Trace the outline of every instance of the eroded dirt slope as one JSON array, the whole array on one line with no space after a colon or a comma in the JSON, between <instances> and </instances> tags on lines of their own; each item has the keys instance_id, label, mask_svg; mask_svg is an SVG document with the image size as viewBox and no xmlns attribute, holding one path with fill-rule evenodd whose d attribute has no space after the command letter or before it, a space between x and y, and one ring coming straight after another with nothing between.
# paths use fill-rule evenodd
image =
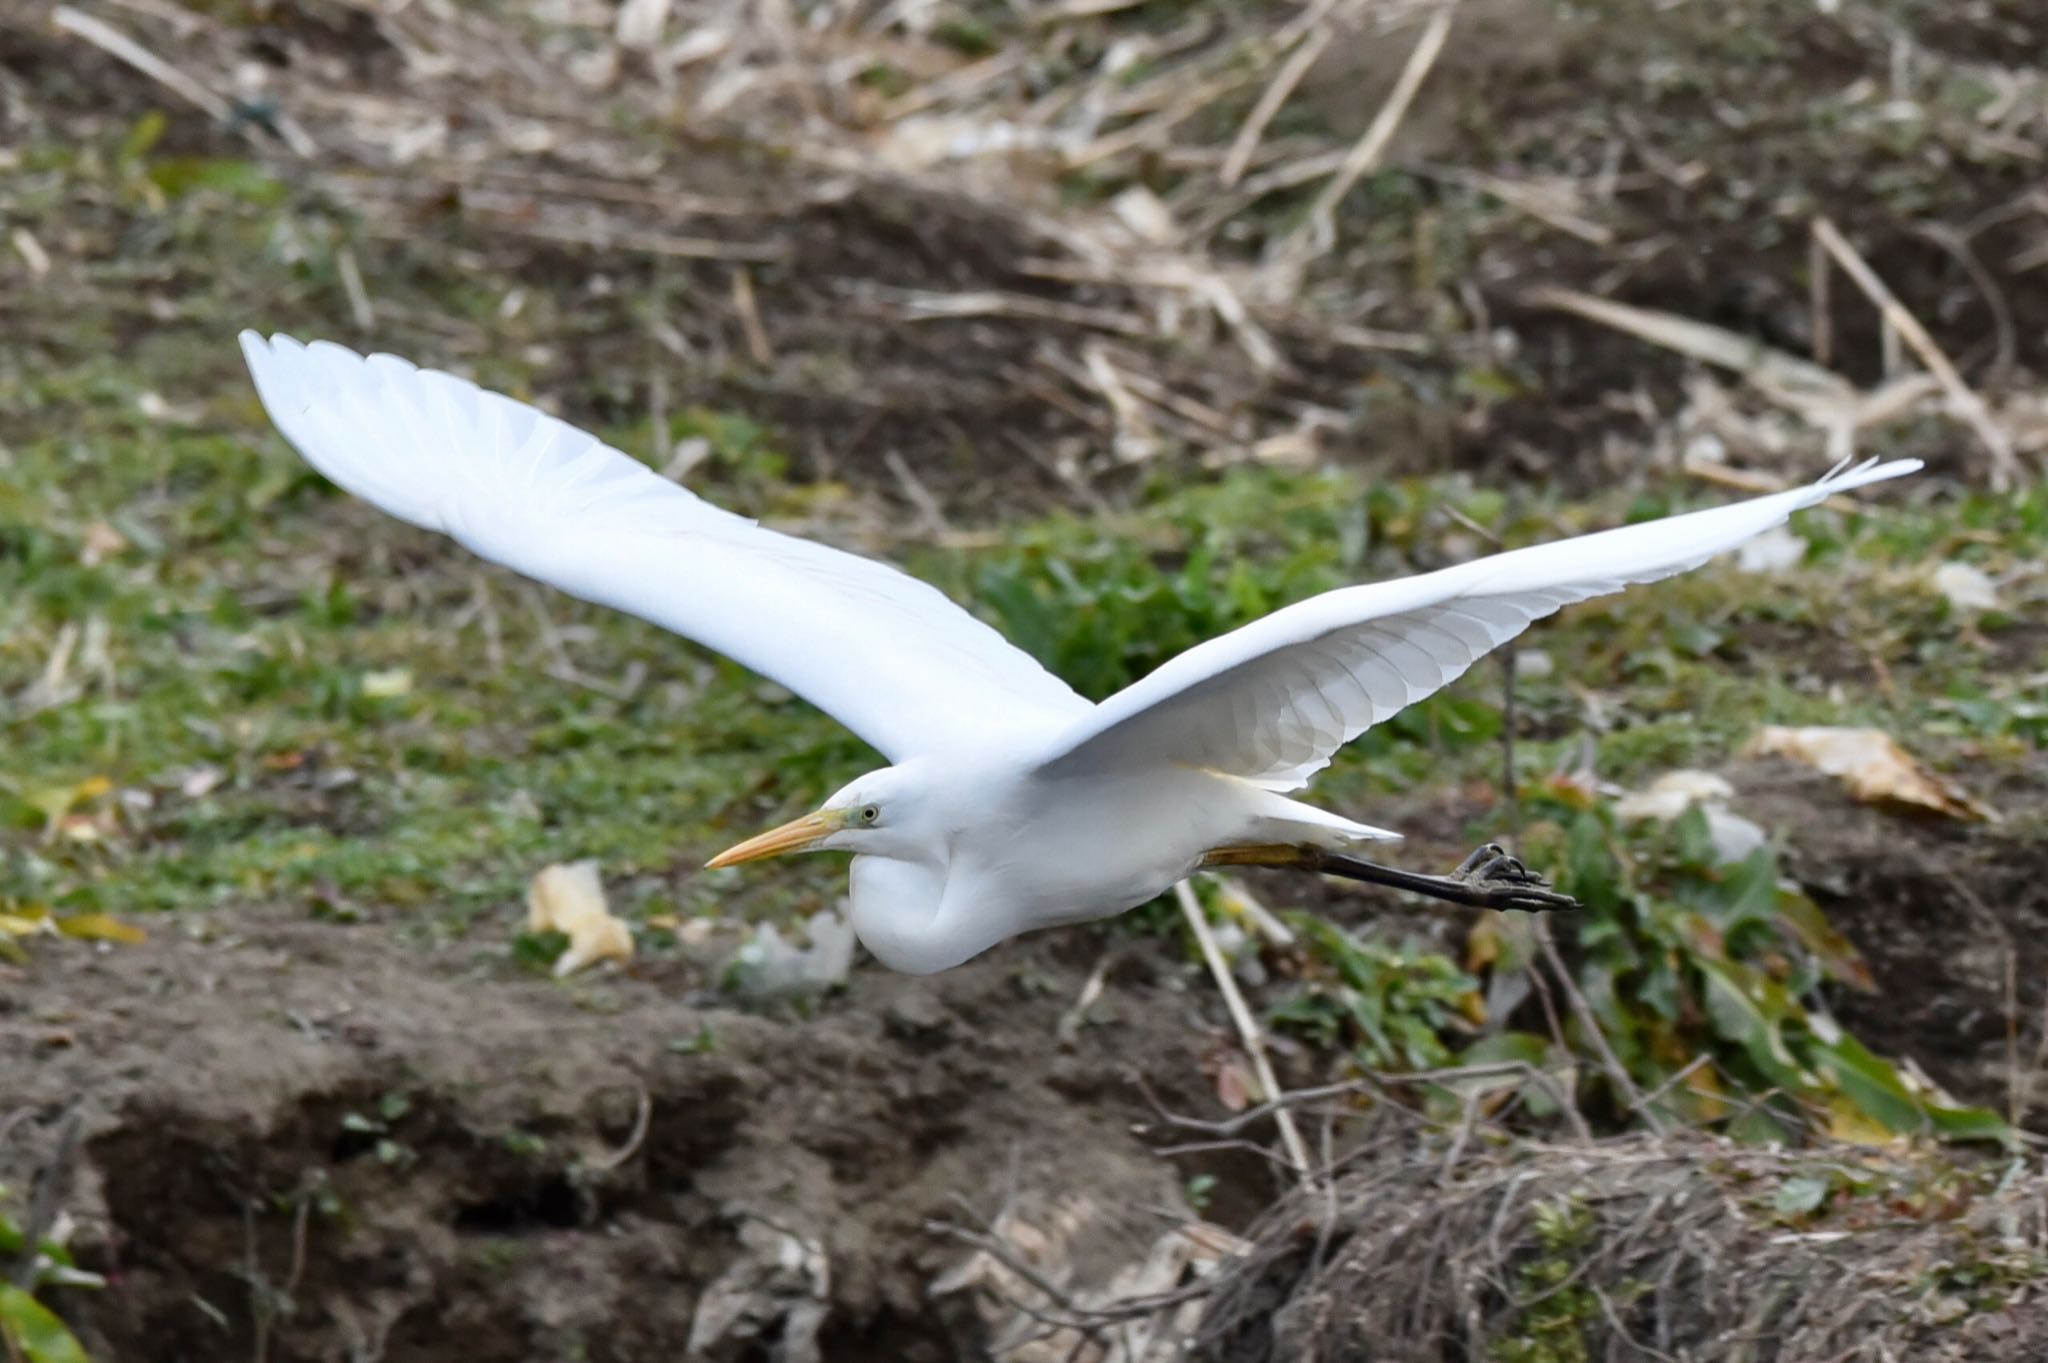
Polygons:
<instances>
[{"instance_id":1,"label":"eroded dirt slope","mask_svg":"<svg viewBox=\"0 0 2048 1363\"><path fill-rule=\"evenodd\" d=\"M678 966L560 986L472 946L413 951L388 930L226 915L160 931L148 946L112 951L54 943L0 997L0 1084L9 1136L0 1147L0 1178L25 1188L73 1107L83 1124L68 1197L82 1260L112 1279L106 1292L69 1294L60 1305L104 1359L441 1360L679 1357L707 1297L781 1303L782 1319L743 1319L708 1357L761 1357L758 1341L808 1334L826 1359L947 1359L976 1343L979 1319L964 1301L933 1302L928 1287L964 1251L924 1229L932 1217L971 1226L1005 1208L1077 1230L1061 1253L1079 1277L1105 1277L1187 1214L1173 1169L1149 1154L1130 1128L1145 1111L1133 1074L1170 1094L1199 1078L1200 1007L1138 954L1066 1043L1055 1035L1084 975L1044 948L1015 949L933 981L866 971L808 1018L759 1016L685 1001L692 973Z\"/></svg>"}]
</instances>

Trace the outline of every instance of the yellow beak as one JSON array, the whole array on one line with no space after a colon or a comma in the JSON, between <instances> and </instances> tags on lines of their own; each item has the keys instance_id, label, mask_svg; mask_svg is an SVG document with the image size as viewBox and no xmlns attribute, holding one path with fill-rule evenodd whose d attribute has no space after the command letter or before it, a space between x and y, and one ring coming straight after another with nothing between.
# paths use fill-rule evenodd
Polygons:
<instances>
[{"instance_id":1,"label":"yellow beak","mask_svg":"<svg viewBox=\"0 0 2048 1363\"><path fill-rule=\"evenodd\" d=\"M721 868L776 855L807 850L820 841L845 827L845 814L835 811L818 811L804 816L742 842L718 854L706 863L708 868Z\"/></svg>"}]
</instances>

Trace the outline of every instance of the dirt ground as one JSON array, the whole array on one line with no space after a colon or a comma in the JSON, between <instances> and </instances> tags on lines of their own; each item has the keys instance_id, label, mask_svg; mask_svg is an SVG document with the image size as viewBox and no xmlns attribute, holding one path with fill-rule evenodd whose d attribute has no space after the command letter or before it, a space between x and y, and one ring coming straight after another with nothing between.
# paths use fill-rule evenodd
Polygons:
<instances>
[{"instance_id":1,"label":"dirt ground","mask_svg":"<svg viewBox=\"0 0 2048 1363\"><path fill-rule=\"evenodd\" d=\"M1213 987L1168 939L1086 928L1025 940L931 981L857 967L847 988L805 1005L743 1010L718 990L714 958L687 953L559 985L512 958L510 908L457 943L410 931L402 911L320 922L300 903L241 903L156 924L141 947L38 940L25 966L0 965L0 1184L59 1177L79 1259L109 1287L51 1297L97 1360L345 1363L678 1357L867 1363L982 1357L1011 1322L963 1238L1004 1219L1032 1227L1067 1285L1106 1283L1196 1218L1249 1232L1284 1188L1264 1159L1238 1144L1161 1156L1196 1139L1160 1111L1220 1118L1213 1063L1234 1035ZM1281 303L1260 310L1287 362L1263 371L1227 327L1132 335L1126 319L1178 308L1101 269L1048 224L914 177L839 180L789 151L659 126L661 156L617 156L571 90L536 84L511 104L581 136L519 162L520 174L574 175L620 241L636 232L775 248L740 277L729 262L564 241L577 195L418 174L356 139L366 91L402 102L418 36L356 4L252 5L247 38L189 63L226 89L240 60L290 74L327 152L315 170L264 146L294 189L391 246L377 341L398 350L425 337L486 367L504 347L533 351L518 378L591 422L638 416L653 369L691 402L754 413L790 440L793 482L849 484L879 527L915 519L937 538L1045 507L1109 507L1164 468L1106 454L1129 431L1070 356L1107 333L1117 365L1180 393L1176 475L1198 476L1219 449L1320 429L1318 454L1381 474L1455 466L1584 490L1641 467L1695 373L1680 358L1528 304L1527 282L1562 283L1701 318L1806 355L1816 315L1794 288L1810 247L1775 211L1788 200L1864 227L1870 259L1988 392L2048 367L2036 165L2008 147L1935 158L1880 181L1829 149L1803 91L1887 77L1895 19L1770 11L1770 51L1688 5L1609 50L1596 6L1494 5L1421 102L1396 156L1431 188L1359 223L1361 242L1303 285L1375 295L1360 318L1428 338L1419 351L1340 345ZM2048 1109L2048 765L2036 750L1979 794L2004 814L1996 825L1920 822L1853 804L1829 780L1766 762L1732 769L1746 812L1784 839L1788 869L1867 955L1878 990L1829 996L1843 1023L1965 1099L2009 1111ZM66 208L81 251L145 264L86 278L77 311L9 309L21 370L115 347L176 372L225 317L267 302L256 283L194 271L109 191ZM40 125L89 142L162 102L107 55L55 34L41 5L35 22L0 26L0 91L31 91ZM1579 197L1563 215L1607 214L1575 235L1501 213L1483 231L1454 221L1451 170L1526 164L1592 182L1608 145L1633 157L1620 200ZM2040 15L2019 2L1920 12L1910 48L1948 74L2035 62ZM1303 86L1323 139L1355 138L1410 49L1406 30ZM1435 789L1377 813L1413 834L1404 861L1453 863L1491 797ZM534 296L543 320L458 311L418 281L474 259ZM1981 480L1984 455L1952 425L1921 421L1884 438L1959 482ZM1848 378L1880 378L1878 324L1837 279L1832 343ZM168 150L242 156L248 132L179 118ZM279 301L273 323L344 326L338 284ZM1004 296L987 315L934 325L911 295ZM1388 921L1385 901L1331 890L1311 903L1342 922ZM1286 1084L1326 1081L1342 1059L1294 1049L1279 1056ZM1706 35L1719 44L1698 81L1654 76ZM541 49L473 80L472 95L546 69ZM632 191L682 174L712 208ZM1392 920L1456 946L1462 919ZM1964 253L1920 220L1977 226ZM2044 666L2036 637L2012 646L2015 673ZM1257 222L1230 248L1250 258L1274 223ZM462 73L422 103L460 104ZM1105 960L1101 997L1076 1007ZM454 143L488 130L455 117Z\"/></svg>"},{"instance_id":2,"label":"dirt ground","mask_svg":"<svg viewBox=\"0 0 2048 1363\"><path fill-rule=\"evenodd\" d=\"M561 987L486 940L422 950L385 923L323 924L283 911L201 916L129 949L55 942L0 978L0 1092L7 1095L0 1181L23 1187L49 1162L69 1113L83 1121L65 1206L84 1265L109 1275L109 1289L60 1299L99 1356L147 1363L203 1357L346 1360L645 1358L677 1355L709 1301L743 1297L753 1308L701 1357L937 1360L979 1355L1002 1322L994 1290L931 1291L971 1255L932 1222L982 1229L1006 1213L1058 1237L1053 1259L1075 1284L1106 1282L1191 1218L1189 1180L1217 1182L1205 1216L1244 1231L1284 1185L1239 1148L1160 1158L1155 1150L1196 1140L1162 1115L1222 1118L1205 1062L1230 1044L1229 1024L1208 982L1154 939L1069 930L1010 944L959 970L926 981L861 967L848 988L806 1007L747 1012L719 1000L713 955L669 960ZM2044 1074L2032 1041L2014 1066L2008 979L2038 1012L2048 918L2038 837L1913 825L1857 806L1815 779L1762 766L1738 773L1742 788L1782 811L1796 871L1869 955L1878 992L1840 998L1842 1018L1968 1098L2000 1105ZM1068 1018L1105 951L1112 962L1100 999ZM1326 911L1355 921L1383 903L1341 896ZM1296 1054L1287 1081L1319 1082L1324 1061ZM1996 932L1954 907L1976 897Z\"/></svg>"},{"instance_id":3,"label":"dirt ground","mask_svg":"<svg viewBox=\"0 0 2048 1363\"><path fill-rule=\"evenodd\" d=\"M1136 1074L1174 1101L1194 1104L1209 1008L1182 975L1133 952L1067 1041L1058 1032L1085 973L1048 940L926 982L869 969L807 1017L756 1015L707 1002L703 971L679 966L560 987L476 946L419 952L380 926L311 925L286 914L198 921L133 950L53 949L11 980L0 1009L0 1078L9 1127L0 1179L24 1187L70 1111L84 1123L66 1206L109 1288L64 1306L100 1359L240 1358L389 1360L680 1357L718 1284L782 1306L781 1319L747 1319L697 1348L711 1358L948 1359L977 1351L983 1326L967 1295L934 1300L929 1287L968 1252L925 1227L936 1219L978 1229L1003 1213L1065 1228L1065 1257L1081 1279L1105 1278L1189 1215L1178 1178L1132 1131L1148 1115ZM792 1244L813 1257L814 1274L777 1256Z\"/></svg>"}]
</instances>

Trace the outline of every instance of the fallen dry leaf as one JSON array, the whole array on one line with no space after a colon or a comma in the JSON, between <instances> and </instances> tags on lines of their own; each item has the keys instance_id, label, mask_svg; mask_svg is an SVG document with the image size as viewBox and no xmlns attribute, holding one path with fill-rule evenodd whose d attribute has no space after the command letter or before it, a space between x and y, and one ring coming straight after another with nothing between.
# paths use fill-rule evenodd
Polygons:
<instances>
[{"instance_id":1,"label":"fallen dry leaf","mask_svg":"<svg viewBox=\"0 0 2048 1363\"><path fill-rule=\"evenodd\" d=\"M180 793L188 798L196 799L201 798L219 786L226 779L226 773L221 768L202 765L190 769L182 774L179 783Z\"/></svg>"},{"instance_id":2,"label":"fallen dry leaf","mask_svg":"<svg viewBox=\"0 0 2048 1363\"><path fill-rule=\"evenodd\" d=\"M722 1274L701 1293L683 1358L712 1359L768 1355L758 1346L761 1339L775 1340L774 1357L796 1363L821 1359L818 1335L826 1321L831 1294L830 1262L823 1240L764 1220L739 1208L738 1252L729 1256Z\"/></svg>"},{"instance_id":3,"label":"fallen dry leaf","mask_svg":"<svg viewBox=\"0 0 2048 1363\"><path fill-rule=\"evenodd\" d=\"M1736 794L1733 785L1723 777L1715 773L1695 769L1678 769L1663 774L1642 791L1632 792L1620 798L1616 804L1616 814L1625 819L1653 818L1663 820L1675 819L1694 803L1725 803Z\"/></svg>"},{"instance_id":4,"label":"fallen dry leaf","mask_svg":"<svg viewBox=\"0 0 2048 1363\"><path fill-rule=\"evenodd\" d=\"M361 679L362 694L369 698L392 698L406 695L411 691L413 682L410 670L403 668L365 672Z\"/></svg>"},{"instance_id":5,"label":"fallen dry leaf","mask_svg":"<svg viewBox=\"0 0 2048 1363\"><path fill-rule=\"evenodd\" d=\"M148 939L144 929L99 912L86 912L55 919L55 929L62 935L76 939L113 942L137 946Z\"/></svg>"},{"instance_id":6,"label":"fallen dry leaf","mask_svg":"<svg viewBox=\"0 0 2048 1363\"><path fill-rule=\"evenodd\" d=\"M119 531L104 521L96 521L89 525L83 534L80 559L82 565L91 568L127 549L128 541Z\"/></svg>"},{"instance_id":7,"label":"fallen dry leaf","mask_svg":"<svg viewBox=\"0 0 2048 1363\"><path fill-rule=\"evenodd\" d=\"M1110 200L1109 208L1119 222L1137 238L1152 245L1170 245L1179 237L1179 230L1171 211L1156 195L1143 186L1132 186Z\"/></svg>"},{"instance_id":8,"label":"fallen dry leaf","mask_svg":"<svg viewBox=\"0 0 2048 1363\"><path fill-rule=\"evenodd\" d=\"M1628 793L1616 801L1615 814L1626 821L1674 822L1696 804L1703 810L1716 861L1725 864L1741 861L1767 842L1769 837L1759 825L1727 808L1736 791L1726 779L1714 773L1692 769L1680 769L1663 774L1644 789Z\"/></svg>"},{"instance_id":9,"label":"fallen dry leaf","mask_svg":"<svg viewBox=\"0 0 2048 1363\"><path fill-rule=\"evenodd\" d=\"M55 930L46 906L30 906L18 912L0 911L0 937L21 937Z\"/></svg>"},{"instance_id":10,"label":"fallen dry leaf","mask_svg":"<svg viewBox=\"0 0 2048 1363\"><path fill-rule=\"evenodd\" d=\"M1114 1211L1081 1193L1069 1193L1026 1214L1014 1205L1006 1206L989 1226L983 1244L937 1277L928 1291L935 1298L963 1295L992 1338L1017 1341L993 1355L1011 1363L1166 1363L1186 1357L1201 1321L1204 1303L1199 1293L1178 1301L1178 1290L1210 1277L1224 1262L1250 1252L1251 1244L1219 1225L1191 1219L1169 1227L1147 1246L1135 1239ZM1060 1325L1045 1314L1047 1305L1069 1306L1078 1315L1093 1310L1122 1310L1149 1299L1160 1306L1091 1341L1072 1325ZM1122 1265L1105 1276L1098 1267L1081 1278L1080 1265L1102 1262L1100 1246L1112 1246Z\"/></svg>"},{"instance_id":11,"label":"fallen dry leaf","mask_svg":"<svg viewBox=\"0 0 2048 1363\"><path fill-rule=\"evenodd\" d=\"M1873 804L1921 812L1933 812L1960 819L1996 821L1998 814L1951 782L1927 769L1885 732L1874 728L1765 726L1745 749L1751 755L1776 755L1800 761L1842 780L1854 798Z\"/></svg>"},{"instance_id":12,"label":"fallen dry leaf","mask_svg":"<svg viewBox=\"0 0 2048 1363\"><path fill-rule=\"evenodd\" d=\"M1234 1113L1243 1111L1253 1103L1260 1092L1260 1085L1247 1060L1233 1051L1216 1061L1213 1077L1218 1099L1227 1110Z\"/></svg>"},{"instance_id":13,"label":"fallen dry leaf","mask_svg":"<svg viewBox=\"0 0 2048 1363\"><path fill-rule=\"evenodd\" d=\"M1739 547L1736 556L1737 566L1741 571L1760 574L1778 573L1797 567L1803 562L1808 548L1806 541L1787 526L1779 526L1756 536Z\"/></svg>"},{"instance_id":14,"label":"fallen dry leaf","mask_svg":"<svg viewBox=\"0 0 2048 1363\"><path fill-rule=\"evenodd\" d=\"M1971 613L1999 609L2000 601L1996 585L1985 573L1969 564L1951 561L1940 565L1931 574L1931 586L1956 610Z\"/></svg>"},{"instance_id":15,"label":"fallen dry leaf","mask_svg":"<svg viewBox=\"0 0 2048 1363\"><path fill-rule=\"evenodd\" d=\"M633 956L633 940L626 924L609 913L595 861L550 865L535 876L528 891L528 930L534 932L559 931L569 939L569 945L555 963L554 974L559 978L605 958L628 962Z\"/></svg>"},{"instance_id":16,"label":"fallen dry leaf","mask_svg":"<svg viewBox=\"0 0 2048 1363\"><path fill-rule=\"evenodd\" d=\"M672 0L626 0L619 8L614 29L615 41L623 48L642 53L649 52L658 44L670 12Z\"/></svg>"}]
</instances>

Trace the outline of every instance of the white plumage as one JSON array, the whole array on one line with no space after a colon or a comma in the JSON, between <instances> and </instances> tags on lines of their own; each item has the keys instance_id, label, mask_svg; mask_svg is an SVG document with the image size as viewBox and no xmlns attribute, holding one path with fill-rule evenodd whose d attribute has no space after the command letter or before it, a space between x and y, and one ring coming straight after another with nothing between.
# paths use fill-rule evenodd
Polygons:
<instances>
[{"instance_id":1,"label":"white plumage","mask_svg":"<svg viewBox=\"0 0 2048 1363\"><path fill-rule=\"evenodd\" d=\"M1806 486L1736 504L1503 553L1423 575L1326 592L1190 649L1098 706L1080 725L1053 766L1169 760L1227 772L1281 791L1300 788L1350 739L1453 681L1480 658L1563 606L1692 569L1830 495L1914 471L1917 460L1849 468Z\"/></svg>"},{"instance_id":2,"label":"white plumage","mask_svg":"<svg viewBox=\"0 0 2048 1363\"><path fill-rule=\"evenodd\" d=\"M928 584L869 559L768 530L715 506L560 419L461 379L382 354L364 358L340 345L243 334L243 348L263 402L284 435L322 473L350 492L417 526L445 533L477 554L589 601L626 611L717 650L803 695L892 759L973 740L993 707L1017 710L1051 725L1070 722L1090 709L1069 687Z\"/></svg>"},{"instance_id":3,"label":"white plumage","mask_svg":"<svg viewBox=\"0 0 2048 1363\"><path fill-rule=\"evenodd\" d=\"M1028 928L1110 915L1152 897L1220 849L1294 846L1339 849L1388 834L1287 798L1359 733L1448 684L1486 653L1564 605L1688 570L1828 496L1915 471L1918 461L1862 464L1803 487L1719 508L1518 550L1403 580L1326 592L1193 648L1096 706L933 588L872 560L771 531L713 506L593 437L524 404L394 357L243 333L242 345L263 402L288 440L325 476L399 518L447 534L480 555L584 599L626 611L731 656L836 716L894 764L851 782L816 813L731 850L715 864L810 848L853 850L853 923L870 950L900 970L940 970Z\"/></svg>"}]
</instances>

